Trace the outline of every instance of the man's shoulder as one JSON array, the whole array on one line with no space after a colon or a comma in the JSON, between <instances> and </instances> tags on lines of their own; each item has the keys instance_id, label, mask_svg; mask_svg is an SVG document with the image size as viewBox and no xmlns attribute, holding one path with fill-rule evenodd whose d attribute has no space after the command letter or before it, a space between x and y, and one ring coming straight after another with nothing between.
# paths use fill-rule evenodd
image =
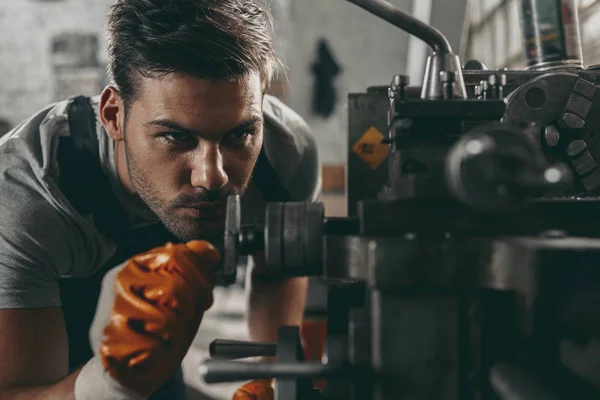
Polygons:
<instances>
[{"instance_id":1,"label":"man's shoulder","mask_svg":"<svg viewBox=\"0 0 600 400\"><path fill-rule=\"evenodd\" d=\"M10 153L26 162L33 173L40 178L53 172L52 170L55 166L55 156L58 137L68 135L68 122L66 112L68 101L63 101L46 106L21 123L10 132L0 139L0 154ZM5 157L0 157L0 168L6 167Z\"/></svg>"},{"instance_id":2,"label":"man's shoulder","mask_svg":"<svg viewBox=\"0 0 600 400\"><path fill-rule=\"evenodd\" d=\"M22 221L24 214L37 212L46 214L50 217L60 211L62 204L60 190L56 182L58 177L56 154L59 137L68 134L67 122L64 112L67 102L63 102L50 105L41 110L15 128L0 141L0 190L3 195L3 200L0 206L0 213L4 213L4 218L13 217Z\"/></svg>"},{"instance_id":3,"label":"man's shoulder","mask_svg":"<svg viewBox=\"0 0 600 400\"><path fill-rule=\"evenodd\" d=\"M0 205L0 218L3 222L3 229L0 235L0 252L9 257L37 259L40 264L49 264L51 259L56 271L61 275L84 275L95 267L94 260L105 257L105 250L100 236L96 231L93 223L77 213L63 192L59 184L59 171L57 157L59 137L68 136L67 101L51 104L19 125L0 141L0 191L2 198ZM89 257L84 254L89 251Z\"/></svg>"},{"instance_id":4,"label":"man's shoulder","mask_svg":"<svg viewBox=\"0 0 600 400\"><path fill-rule=\"evenodd\" d=\"M287 105L276 97L269 95L265 95L263 109L267 125L275 129L275 133L283 139L289 140L293 140L297 148L301 152L310 147L315 145L313 134L311 129L304 119L300 115Z\"/></svg>"},{"instance_id":5,"label":"man's shoulder","mask_svg":"<svg viewBox=\"0 0 600 400\"><path fill-rule=\"evenodd\" d=\"M317 159L317 153L316 144L312 130L301 116L280 100L270 95L266 95L263 104L263 110L265 118L265 130L264 145L265 151L274 168L278 172L283 183L287 186L303 163L308 159Z\"/></svg>"}]
</instances>

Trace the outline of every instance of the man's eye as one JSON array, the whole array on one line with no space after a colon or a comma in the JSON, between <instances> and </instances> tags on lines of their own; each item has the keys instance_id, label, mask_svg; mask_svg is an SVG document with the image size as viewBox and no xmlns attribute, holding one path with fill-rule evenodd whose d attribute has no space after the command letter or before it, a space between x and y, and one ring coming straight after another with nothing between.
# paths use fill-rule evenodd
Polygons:
<instances>
[{"instance_id":1,"label":"man's eye","mask_svg":"<svg viewBox=\"0 0 600 400\"><path fill-rule=\"evenodd\" d=\"M188 134L179 132L167 132L169 133L164 133L159 136L170 143L189 143L189 142L194 139Z\"/></svg>"},{"instance_id":2,"label":"man's eye","mask_svg":"<svg viewBox=\"0 0 600 400\"><path fill-rule=\"evenodd\" d=\"M225 139L226 142L229 143L236 145L244 145L247 140L253 133L253 131L241 131L243 132L233 133L227 136Z\"/></svg>"}]
</instances>

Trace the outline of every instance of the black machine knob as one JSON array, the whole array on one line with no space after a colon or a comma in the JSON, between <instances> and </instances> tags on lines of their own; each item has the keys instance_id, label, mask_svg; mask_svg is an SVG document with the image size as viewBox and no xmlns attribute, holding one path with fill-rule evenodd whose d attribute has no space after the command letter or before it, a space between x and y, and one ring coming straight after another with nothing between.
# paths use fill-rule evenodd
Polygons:
<instances>
[{"instance_id":1,"label":"black machine knob","mask_svg":"<svg viewBox=\"0 0 600 400\"><path fill-rule=\"evenodd\" d=\"M209 349L211 358L216 359L227 359L232 360L251 357L270 356L276 356L276 344L272 343L261 343L227 340L217 339L212 342Z\"/></svg>"},{"instance_id":2,"label":"black machine knob","mask_svg":"<svg viewBox=\"0 0 600 400\"><path fill-rule=\"evenodd\" d=\"M261 250L265 251L266 263L270 273L275 276L304 276L321 275L323 266L323 240L326 222L324 216L324 207L322 203L299 202L267 203L265 227L241 225L241 210L239 196L233 195L228 198L224 240L224 249L223 264L219 275L222 281L231 283L235 282L238 266L243 256L254 254Z\"/></svg>"},{"instance_id":3,"label":"black machine knob","mask_svg":"<svg viewBox=\"0 0 600 400\"><path fill-rule=\"evenodd\" d=\"M466 61L466 62L463 66L463 70L488 70L487 66L483 63L481 61L473 59L471 59Z\"/></svg>"},{"instance_id":4,"label":"black machine knob","mask_svg":"<svg viewBox=\"0 0 600 400\"><path fill-rule=\"evenodd\" d=\"M471 208L481 211L497 211L506 209L520 201L537 197L563 186L572 181L572 175L567 166L562 164L550 165L546 162L540 149L535 148L527 137L524 128L506 123L494 122L477 128L460 139L449 152L446 158L446 181L451 192L460 200Z\"/></svg>"},{"instance_id":5,"label":"black machine knob","mask_svg":"<svg viewBox=\"0 0 600 400\"><path fill-rule=\"evenodd\" d=\"M308 276L321 275L323 271L323 239L325 232L324 207L322 203L296 202L286 203L268 203L266 212L265 233L264 237L266 262L267 266L273 274L287 276Z\"/></svg>"}]
</instances>

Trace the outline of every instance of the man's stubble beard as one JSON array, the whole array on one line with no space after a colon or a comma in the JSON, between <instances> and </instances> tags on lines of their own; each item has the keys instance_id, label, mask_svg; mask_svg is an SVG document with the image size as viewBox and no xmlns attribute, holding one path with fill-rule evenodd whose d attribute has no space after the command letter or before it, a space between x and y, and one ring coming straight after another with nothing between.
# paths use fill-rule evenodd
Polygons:
<instances>
[{"instance_id":1,"label":"man's stubble beard","mask_svg":"<svg viewBox=\"0 0 600 400\"><path fill-rule=\"evenodd\" d=\"M221 248L223 244L224 230L224 220L223 223L223 228L216 231L208 231L197 221L190 219L179 218L169 214L175 212L174 207L162 200L158 192L145 174L141 173L132 154L125 138L124 143L126 158L126 163L130 180L137 194L151 211L155 214L166 229L180 240L186 242L192 240L206 240L213 244L216 248ZM250 179L243 189L240 196L243 196L251 180Z\"/></svg>"}]
</instances>

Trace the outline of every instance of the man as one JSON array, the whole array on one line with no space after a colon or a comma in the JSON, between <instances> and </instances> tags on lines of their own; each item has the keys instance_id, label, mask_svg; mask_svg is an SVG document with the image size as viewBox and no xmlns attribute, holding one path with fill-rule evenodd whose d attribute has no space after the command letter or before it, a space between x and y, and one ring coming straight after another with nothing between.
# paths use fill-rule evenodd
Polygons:
<instances>
[{"instance_id":1,"label":"man","mask_svg":"<svg viewBox=\"0 0 600 400\"><path fill-rule=\"evenodd\" d=\"M250 0L117 0L108 17L109 73L112 83L97 99L77 98L47 107L0 140L0 222L0 400L161 398L174 400L183 398L179 365L206 310L212 302L212 271L218 263L219 253L209 242L219 246L223 227L225 198L231 194L243 194L242 213L251 220L264 217L264 202L284 198L296 201L313 201L318 197L320 183L315 143L305 122L282 103L264 94L278 63L269 34L269 14ZM250 287L248 321L252 340L275 341L278 326L301 324L307 285L306 279L277 280L261 274L262 257L255 257ZM115 297L100 349L90 349L88 335L103 277L110 268L123 264L116 274Z\"/></svg>"}]
</instances>

